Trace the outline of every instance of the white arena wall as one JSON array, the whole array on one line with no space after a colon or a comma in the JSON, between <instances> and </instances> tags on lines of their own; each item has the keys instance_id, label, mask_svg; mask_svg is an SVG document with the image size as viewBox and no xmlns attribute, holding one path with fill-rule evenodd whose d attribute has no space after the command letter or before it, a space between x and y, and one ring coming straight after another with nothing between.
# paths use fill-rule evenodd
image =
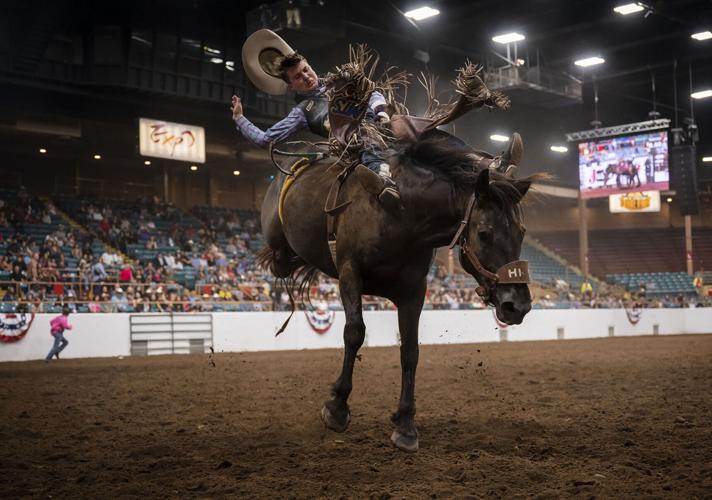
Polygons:
<instances>
[{"instance_id":1,"label":"white arena wall","mask_svg":"<svg viewBox=\"0 0 712 500\"><path fill-rule=\"evenodd\" d=\"M528 314L522 325L499 328L491 311L423 311L420 325L420 343L425 344L443 344L595 338L599 337L712 333L712 308L693 309L643 309L639 323L632 325L623 309L569 310L535 310ZM296 312L285 332L275 338L275 334L289 313L242 312L238 313L212 313L213 334L212 341L215 352L226 352L342 348L343 312L338 312L330 329L325 334L317 334L310 326L304 312ZM63 358L131 356L130 314L76 314L69 317L74 329L67 332L66 337L70 343L62 354ZM19 361L43 359L51 347L53 339L49 333L49 322L55 315L37 314L29 331L22 340L12 343L0 343L0 361ZM393 311L364 312L367 329L365 346L389 346L398 344L397 314Z\"/></svg>"}]
</instances>

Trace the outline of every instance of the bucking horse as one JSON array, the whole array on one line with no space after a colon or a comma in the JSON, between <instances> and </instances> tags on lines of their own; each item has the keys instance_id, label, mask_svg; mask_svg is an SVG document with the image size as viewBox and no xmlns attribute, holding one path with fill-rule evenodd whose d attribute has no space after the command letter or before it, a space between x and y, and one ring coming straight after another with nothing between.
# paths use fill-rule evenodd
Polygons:
<instances>
[{"instance_id":1,"label":"bucking horse","mask_svg":"<svg viewBox=\"0 0 712 500\"><path fill-rule=\"evenodd\" d=\"M621 160L616 163L610 163L605 170L603 185L606 186L609 178L611 175L615 175L616 179L616 184L619 189L626 188L639 188L641 185L641 181L639 175L639 165L637 165L631 160ZM620 181L622 176L626 177L627 181L625 185Z\"/></svg>"},{"instance_id":2,"label":"bucking horse","mask_svg":"<svg viewBox=\"0 0 712 500\"><path fill-rule=\"evenodd\" d=\"M436 128L445 119L411 120L405 125L411 140L392 140L389 151L390 170L401 194L401 208L395 213L385 210L355 172L345 177L343 164L328 154L328 144L298 145L286 148L296 154L312 155L308 166L289 176L280 173L267 190L260 217L266 244L259 257L260 263L291 286L305 290L318 271L337 279L346 319L343 335L345 347L342 370L320 412L325 426L337 432L345 432L350 421L349 399L356 356L366 337L361 301L364 294L387 298L397 306L400 341L402 380L399 405L391 418L394 428L390 440L403 451L418 450L418 433L415 423L415 378L419 354L418 327L427 287L426 277L439 247L458 244L461 266L479 282L478 292L485 302L495 308L498 321L518 325L531 308L527 262L519 260L525 230L520 203L537 176L515 179L510 172L521 156L521 142L518 135L501 157L493 157ZM480 70L470 67L466 88L456 103L445 110L450 118L480 106L505 107L506 97L488 90L476 74ZM289 157L278 161L282 171L288 171L295 159ZM286 193L283 188L286 179L292 184ZM334 186L342 181L335 197Z\"/></svg>"}]
</instances>

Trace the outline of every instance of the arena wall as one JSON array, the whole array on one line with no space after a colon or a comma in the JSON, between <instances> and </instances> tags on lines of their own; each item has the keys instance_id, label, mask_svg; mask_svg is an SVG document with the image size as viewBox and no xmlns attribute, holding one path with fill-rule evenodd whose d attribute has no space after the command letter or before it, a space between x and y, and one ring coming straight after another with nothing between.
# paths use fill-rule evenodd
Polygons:
<instances>
[{"instance_id":1,"label":"arena wall","mask_svg":"<svg viewBox=\"0 0 712 500\"><path fill-rule=\"evenodd\" d=\"M653 309L643 310L638 323L632 325L623 309L578 310L536 310L531 312L522 325L499 328L491 311L425 311L421 317L420 344L442 344L594 338L612 336L626 336L712 333L712 309L700 308L696 309ZM275 338L275 334L289 313L246 313L213 313L213 345L216 352L260 351L335 348L342 348L343 313L337 313L329 331L319 335L312 329L303 312L296 312L285 332ZM70 343L62 355L66 358L128 356L131 352L129 325L129 314L86 314L70 316L74 328L65 335ZM21 341L0 344L0 361L19 361L43 359L53 342L49 332L49 322L53 315L37 314L27 335ZM397 314L391 311L364 313L367 327L365 346L389 346L398 344Z\"/></svg>"}]
</instances>

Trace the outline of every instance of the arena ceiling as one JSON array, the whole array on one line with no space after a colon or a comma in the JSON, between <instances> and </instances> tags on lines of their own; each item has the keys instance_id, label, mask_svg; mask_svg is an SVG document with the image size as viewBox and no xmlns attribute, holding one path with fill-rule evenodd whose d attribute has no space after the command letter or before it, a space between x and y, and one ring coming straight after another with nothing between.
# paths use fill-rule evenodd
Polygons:
<instances>
[{"instance_id":1,"label":"arena ceiling","mask_svg":"<svg viewBox=\"0 0 712 500\"><path fill-rule=\"evenodd\" d=\"M333 0L296 0L293 4L302 8L304 25L300 30L281 27L280 34L324 70L343 61L347 43L366 42L382 54L385 61L413 72L429 71L450 80L453 70L466 59L496 68L506 48L492 41L493 36L513 30L527 37L517 44L517 55L528 66L540 65L547 73L582 82L583 99L557 102L564 107L542 106L536 96L513 93L513 112L458 122L458 135L490 152L500 146L488 142L490 124L509 124L527 138L527 156L533 168L551 171L564 183L574 188L577 182L575 153L555 159L548 150L549 141L562 140L565 132L589 128L595 114L593 108L594 78L599 92L598 118L607 126L646 120L653 107L675 123L676 110L681 126L691 114L689 73L692 69L693 89L712 88L712 40L696 41L689 37L693 33L712 29L712 0L660 1L638 13L622 17L612 9L623 2L588 0L532 0L492 1L428 0L421 2L402 0L345 2ZM13 15L13 36L24 41L13 57L21 63L27 76L43 63L43 45L54 36L73 31L89 39L92 26L117 25L128 35L137 27L205 40L212 37L232 47L236 54L248 33L259 27L259 12L263 5L284 19L287 1L167 0L128 0L119 4L94 0L58 0L47 10L41 0L26 0L3 4ZM6 94L5 109L13 111L20 103L37 103L37 110L28 104L21 110L25 113L49 112L76 120L111 120L129 123L136 113L150 113L186 123L202 123L222 145L235 145L234 129L225 125L226 104L127 88L122 78L107 86L90 84L66 85L54 95L57 85L26 77L22 80L13 75L6 81L14 95ZM700 132L699 155L712 156L712 98L695 102L694 113ZM441 11L437 16L417 22L407 21L402 12L426 4ZM573 64L576 58L599 54L606 63L583 70ZM263 127L275 122L275 116L260 116L253 109L251 117ZM677 108L673 88L673 73L676 60ZM231 155L222 160L230 170ZM429 62L423 63L422 54L429 56ZM655 97L652 91L652 78L656 84Z\"/></svg>"}]
</instances>

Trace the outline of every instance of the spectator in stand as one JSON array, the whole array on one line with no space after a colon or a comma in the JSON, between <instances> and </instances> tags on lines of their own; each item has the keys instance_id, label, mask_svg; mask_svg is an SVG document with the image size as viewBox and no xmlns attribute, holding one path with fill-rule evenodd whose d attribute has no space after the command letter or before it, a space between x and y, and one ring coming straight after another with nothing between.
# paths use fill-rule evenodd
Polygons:
<instances>
[{"instance_id":1,"label":"spectator in stand","mask_svg":"<svg viewBox=\"0 0 712 500\"><path fill-rule=\"evenodd\" d=\"M15 264L12 269L12 271L9 277L11 282L19 284L26 281L26 273L21 268L19 264Z\"/></svg>"},{"instance_id":2,"label":"spectator in stand","mask_svg":"<svg viewBox=\"0 0 712 500\"><path fill-rule=\"evenodd\" d=\"M107 249L102 255L101 258L102 264L106 267L111 267L119 265L123 262L123 258L119 254L112 252Z\"/></svg>"},{"instance_id":3,"label":"spectator in stand","mask_svg":"<svg viewBox=\"0 0 712 500\"><path fill-rule=\"evenodd\" d=\"M112 312L127 312L129 309L129 302L127 297L124 292L123 288L117 286L112 294L111 298Z\"/></svg>"},{"instance_id":4,"label":"spectator in stand","mask_svg":"<svg viewBox=\"0 0 712 500\"><path fill-rule=\"evenodd\" d=\"M134 279L133 272L133 267L127 263L121 270L119 273L119 281L123 283L132 283Z\"/></svg>"},{"instance_id":5,"label":"spectator in stand","mask_svg":"<svg viewBox=\"0 0 712 500\"><path fill-rule=\"evenodd\" d=\"M96 260L91 269L92 271L92 282L95 283L103 282L107 280L108 276L102 263L100 259L96 259ZM96 285L94 287L94 295L97 295L99 291L99 287Z\"/></svg>"},{"instance_id":6,"label":"spectator in stand","mask_svg":"<svg viewBox=\"0 0 712 500\"><path fill-rule=\"evenodd\" d=\"M583 281L581 285L580 291L582 298L586 300L586 299L590 300L592 298L593 294L593 288L590 282L588 281Z\"/></svg>"}]
</instances>

